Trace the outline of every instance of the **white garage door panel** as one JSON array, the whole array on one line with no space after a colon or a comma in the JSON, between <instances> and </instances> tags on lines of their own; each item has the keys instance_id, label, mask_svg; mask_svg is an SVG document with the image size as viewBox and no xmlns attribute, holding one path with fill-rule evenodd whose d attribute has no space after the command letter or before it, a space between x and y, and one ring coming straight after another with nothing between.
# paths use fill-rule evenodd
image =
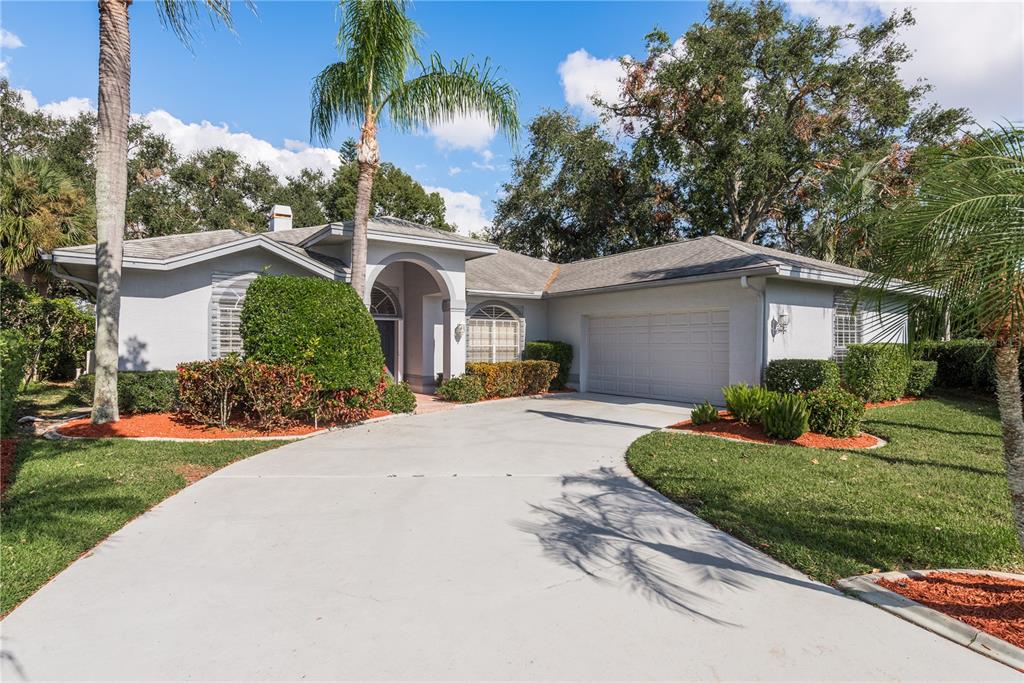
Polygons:
<instances>
[{"instance_id":1,"label":"white garage door panel","mask_svg":"<svg viewBox=\"0 0 1024 683\"><path fill-rule=\"evenodd\" d=\"M592 318L590 322L588 357L588 389L594 392L692 402L721 399L720 389L729 382L729 327L727 309L676 313Z\"/></svg>"}]
</instances>

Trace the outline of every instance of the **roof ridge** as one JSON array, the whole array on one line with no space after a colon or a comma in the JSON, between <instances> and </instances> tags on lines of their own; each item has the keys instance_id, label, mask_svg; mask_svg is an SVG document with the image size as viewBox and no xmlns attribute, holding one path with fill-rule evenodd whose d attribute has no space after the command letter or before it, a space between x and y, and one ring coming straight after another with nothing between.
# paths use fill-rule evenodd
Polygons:
<instances>
[{"instance_id":1,"label":"roof ridge","mask_svg":"<svg viewBox=\"0 0 1024 683\"><path fill-rule=\"evenodd\" d=\"M609 254L573 261L561 265L573 265L585 263L616 257L672 246L694 242L710 237L708 236L700 236L690 238L678 239L660 244Z\"/></svg>"},{"instance_id":2,"label":"roof ridge","mask_svg":"<svg viewBox=\"0 0 1024 683\"><path fill-rule=\"evenodd\" d=\"M779 262L770 258L765 254L759 251L746 243L719 235L715 234L710 236L719 242L727 245L736 250L748 255L753 256L771 265L779 265Z\"/></svg>"}]
</instances>

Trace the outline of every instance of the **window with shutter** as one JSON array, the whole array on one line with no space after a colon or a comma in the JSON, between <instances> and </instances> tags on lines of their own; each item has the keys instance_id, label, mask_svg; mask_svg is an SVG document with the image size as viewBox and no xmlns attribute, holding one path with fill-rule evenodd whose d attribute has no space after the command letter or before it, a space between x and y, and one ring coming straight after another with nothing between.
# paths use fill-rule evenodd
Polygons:
<instances>
[{"instance_id":1,"label":"window with shutter","mask_svg":"<svg viewBox=\"0 0 1024 683\"><path fill-rule=\"evenodd\" d=\"M845 359L849 345L862 343L862 318L860 310L854 310L855 300L853 293L847 290L837 290L834 296L833 341L833 357L841 365Z\"/></svg>"},{"instance_id":2,"label":"window with shutter","mask_svg":"<svg viewBox=\"0 0 1024 683\"><path fill-rule=\"evenodd\" d=\"M259 273L214 273L213 278L210 311L210 359L222 358L232 353L243 354L243 345L240 330L240 316L246 290Z\"/></svg>"}]
</instances>

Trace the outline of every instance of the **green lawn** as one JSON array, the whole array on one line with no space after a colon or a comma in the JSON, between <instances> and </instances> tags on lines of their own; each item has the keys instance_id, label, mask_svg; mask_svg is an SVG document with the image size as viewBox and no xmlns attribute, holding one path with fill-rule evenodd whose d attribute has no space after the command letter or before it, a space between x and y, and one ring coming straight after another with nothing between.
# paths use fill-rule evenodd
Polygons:
<instances>
[{"instance_id":1,"label":"green lawn","mask_svg":"<svg viewBox=\"0 0 1024 683\"><path fill-rule=\"evenodd\" d=\"M283 444L279 442L246 441L201 443L145 442L115 440L57 442L27 437L18 443L16 476L1 505L2 527L0 534L0 614L6 613L83 553L141 513L187 485L182 468L204 473Z\"/></svg>"},{"instance_id":2,"label":"green lawn","mask_svg":"<svg viewBox=\"0 0 1024 683\"><path fill-rule=\"evenodd\" d=\"M73 409L83 407L69 395L73 383L40 382L31 384L27 389L19 394L15 411L17 417L26 415L47 416L55 414L61 414Z\"/></svg>"},{"instance_id":3,"label":"green lawn","mask_svg":"<svg viewBox=\"0 0 1024 683\"><path fill-rule=\"evenodd\" d=\"M840 451L746 444L709 437L659 432L640 437L629 449L626 459L634 472L653 487L711 523L824 583L877 569L960 567L1020 570L1024 562L1012 525L996 407L991 401L946 397L868 411L863 429L890 440L889 445L873 451Z\"/></svg>"}]
</instances>

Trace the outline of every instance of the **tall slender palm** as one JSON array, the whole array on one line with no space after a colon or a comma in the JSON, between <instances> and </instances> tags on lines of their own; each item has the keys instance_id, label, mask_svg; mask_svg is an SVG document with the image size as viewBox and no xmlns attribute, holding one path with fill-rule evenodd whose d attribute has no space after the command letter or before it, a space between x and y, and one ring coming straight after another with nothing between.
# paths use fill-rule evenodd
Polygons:
<instances>
[{"instance_id":1,"label":"tall slender palm","mask_svg":"<svg viewBox=\"0 0 1024 683\"><path fill-rule=\"evenodd\" d=\"M118 337L120 307L120 287L127 192L127 136L130 112L130 49L129 6L132 0L99 0L99 35L100 39L96 168L97 287L96 374L92 421L97 424L115 421L119 418L117 392ZM213 19L219 20L230 28L232 24L230 0L156 0L156 6L162 23L176 33L186 45L190 44L192 24L204 7Z\"/></svg>"},{"instance_id":2,"label":"tall slender palm","mask_svg":"<svg viewBox=\"0 0 1024 683\"><path fill-rule=\"evenodd\" d=\"M1018 538L1024 548L1024 435L1019 360L1024 332L1024 129L1009 127L983 131L954 148L932 151L924 162L925 173L918 191L889 219L874 251L879 261L878 275L865 283L870 287L893 285L899 288L925 287L937 296L911 299L917 318L935 321L938 327L944 320L968 318L993 345L998 403L1002 428L1004 456Z\"/></svg>"},{"instance_id":3,"label":"tall slender palm","mask_svg":"<svg viewBox=\"0 0 1024 683\"><path fill-rule=\"evenodd\" d=\"M380 162L377 129L379 121L385 116L400 131L451 120L458 115L480 112L497 128L514 141L519 127L515 90L486 62L480 66L463 59L446 65L436 53L425 63L417 56L416 43L421 34L417 24L406 15L407 2L403 0L340 0L342 19L337 41L343 60L327 67L315 78L312 93L311 133L313 138L327 141L339 120L360 124L361 130L356 156L359 167L352 248L351 282L361 297L365 295L366 243L373 179ZM417 67L420 73L409 76L409 71Z\"/></svg>"}]
</instances>

